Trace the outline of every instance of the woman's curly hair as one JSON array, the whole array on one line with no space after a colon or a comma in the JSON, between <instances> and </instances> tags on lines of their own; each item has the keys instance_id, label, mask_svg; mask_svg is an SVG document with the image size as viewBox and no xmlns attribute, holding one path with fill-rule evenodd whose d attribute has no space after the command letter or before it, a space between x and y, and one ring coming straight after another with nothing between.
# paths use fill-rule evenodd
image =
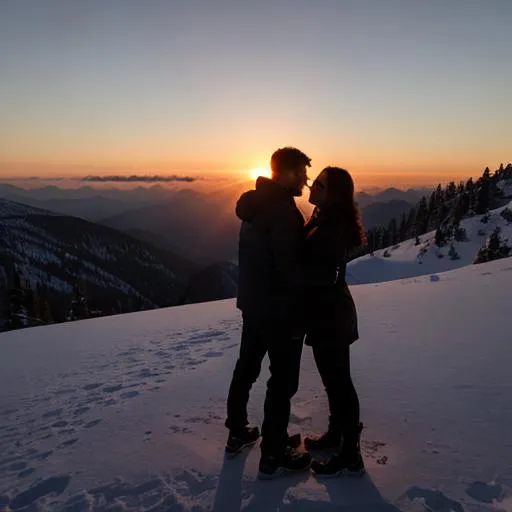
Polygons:
<instances>
[{"instance_id":1,"label":"woman's curly hair","mask_svg":"<svg viewBox=\"0 0 512 512\"><path fill-rule=\"evenodd\" d=\"M353 180L349 172L343 168L328 166L321 172L327 175L327 197L325 211L331 217L335 217L342 225L349 251L366 245L366 234L361 219L359 208L354 198L355 189Z\"/></svg>"}]
</instances>

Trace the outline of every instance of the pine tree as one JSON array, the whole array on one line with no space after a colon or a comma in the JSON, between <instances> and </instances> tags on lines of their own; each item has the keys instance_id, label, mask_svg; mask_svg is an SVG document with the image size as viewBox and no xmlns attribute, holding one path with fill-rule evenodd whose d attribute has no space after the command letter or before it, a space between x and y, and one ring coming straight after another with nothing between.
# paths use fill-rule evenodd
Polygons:
<instances>
[{"instance_id":1,"label":"pine tree","mask_svg":"<svg viewBox=\"0 0 512 512\"><path fill-rule=\"evenodd\" d=\"M41 293L41 289L39 285L37 285L34 291L34 317L37 319L42 322L43 320L43 307Z\"/></svg>"},{"instance_id":2,"label":"pine tree","mask_svg":"<svg viewBox=\"0 0 512 512\"><path fill-rule=\"evenodd\" d=\"M410 237L418 235L417 234L415 230L416 208L414 207L410 209L406 224L406 234L404 238L404 240Z\"/></svg>"},{"instance_id":3,"label":"pine tree","mask_svg":"<svg viewBox=\"0 0 512 512\"><path fill-rule=\"evenodd\" d=\"M435 243L438 247L442 247L444 246L446 242L446 238L447 238L445 229L441 226L436 230L435 235Z\"/></svg>"},{"instance_id":4,"label":"pine tree","mask_svg":"<svg viewBox=\"0 0 512 512\"><path fill-rule=\"evenodd\" d=\"M430 196L428 207L428 215L430 218L434 217L437 211L437 206L436 193L437 192L433 191Z\"/></svg>"},{"instance_id":5,"label":"pine tree","mask_svg":"<svg viewBox=\"0 0 512 512\"><path fill-rule=\"evenodd\" d=\"M478 214L482 214L487 212L491 205L491 186L490 171L487 166L482 176L478 182L478 188L476 194L476 199L475 212Z\"/></svg>"},{"instance_id":6,"label":"pine tree","mask_svg":"<svg viewBox=\"0 0 512 512\"><path fill-rule=\"evenodd\" d=\"M457 187L455 184L455 182L451 181L448 185L446 189L445 198L446 196L446 201L449 201L456 197L457 193Z\"/></svg>"},{"instance_id":7,"label":"pine tree","mask_svg":"<svg viewBox=\"0 0 512 512\"><path fill-rule=\"evenodd\" d=\"M11 270L11 285L8 294L8 303L7 326L8 329L17 329L26 326L26 312L24 309L24 293L22 288L20 275L14 266Z\"/></svg>"},{"instance_id":8,"label":"pine tree","mask_svg":"<svg viewBox=\"0 0 512 512\"><path fill-rule=\"evenodd\" d=\"M467 193L462 193L457 198L453 212L453 220L454 224L458 225L464 216L468 213L469 209L469 197Z\"/></svg>"},{"instance_id":9,"label":"pine tree","mask_svg":"<svg viewBox=\"0 0 512 512\"><path fill-rule=\"evenodd\" d=\"M506 245L501 238L500 234L501 232L501 227L497 226L486 242L486 244L480 249L474 262L475 263L480 263L502 258L509 256L511 248Z\"/></svg>"},{"instance_id":10,"label":"pine tree","mask_svg":"<svg viewBox=\"0 0 512 512\"><path fill-rule=\"evenodd\" d=\"M48 301L49 300L44 300L42 310L42 319L44 323L48 324L53 323L53 319L51 307Z\"/></svg>"},{"instance_id":11,"label":"pine tree","mask_svg":"<svg viewBox=\"0 0 512 512\"><path fill-rule=\"evenodd\" d=\"M512 211L511 209L507 207L508 208L503 209L500 214L507 222L512 222Z\"/></svg>"},{"instance_id":12,"label":"pine tree","mask_svg":"<svg viewBox=\"0 0 512 512\"><path fill-rule=\"evenodd\" d=\"M450 248L448 254L449 258L452 260L456 260L460 259L460 257L455 248L453 244L450 244Z\"/></svg>"},{"instance_id":13,"label":"pine tree","mask_svg":"<svg viewBox=\"0 0 512 512\"><path fill-rule=\"evenodd\" d=\"M401 242L405 240L406 240L407 232L407 221L405 213L403 213L402 216L399 229L399 241Z\"/></svg>"},{"instance_id":14,"label":"pine tree","mask_svg":"<svg viewBox=\"0 0 512 512\"><path fill-rule=\"evenodd\" d=\"M423 196L420 201L418 207L415 220L415 229L416 235L418 235L426 233L428 228L428 208L427 201L425 196Z\"/></svg>"},{"instance_id":15,"label":"pine tree","mask_svg":"<svg viewBox=\"0 0 512 512\"><path fill-rule=\"evenodd\" d=\"M33 288L27 288L25 291L24 303L28 319L29 324L36 324L35 298L35 294Z\"/></svg>"},{"instance_id":16,"label":"pine tree","mask_svg":"<svg viewBox=\"0 0 512 512\"><path fill-rule=\"evenodd\" d=\"M390 233L389 229L383 228L382 229L382 246L383 248L387 247L391 244L391 240Z\"/></svg>"},{"instance_id":17,"label":"pine tree","mask_svg":"<svg viewBox=\"0 0 512 512\"><path fill-rule=\"evenodd\" d=\"M393 219L389 222L388 229L390 241L390 245L396 245L398 242L398 235L397 224L395 219Z\"/></svg>"},{"instance_id":18,"label":"pine tree","mask_svg":"<svg viewBox=\"0 0 512 512\"><path fill-rule=\"evenodd\" d=\"M465 229L458 224L454 226L454 237L455 241L462 242L466 241L468 240L467 235L466 229Z\"/></svg>"}]
</instances>

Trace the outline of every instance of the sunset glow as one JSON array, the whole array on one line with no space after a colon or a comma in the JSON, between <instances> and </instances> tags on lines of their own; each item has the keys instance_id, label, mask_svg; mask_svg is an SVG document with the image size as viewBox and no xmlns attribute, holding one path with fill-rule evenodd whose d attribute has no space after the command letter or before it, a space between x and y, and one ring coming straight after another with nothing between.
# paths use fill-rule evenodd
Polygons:
<instances>
[{"instance_id":1,"label":"sunset glow","mask_svg":"<svg viewBox=\"0 0 512 512\"><path fill-rule=\"evenodd\" d=\"M67 2L44 0L33 2L6 2L0 10L0 61L3 67L0 88L0 180L9 176L65 176L89 174L191 174L210 179L223 172L254 179L263 172L274 149L289 145L298 147L312 159L311 176L330 164L348 168L362 182L388 186L400 183L436 183L440 176L449 179L479 175L487 165L493 170L510 158L512 104L510 97L512 47L509 43L512 3L506 0L454 2L361 1L277 2L207 3L199 10L187 2ZM308 37L298 36L306 26Z\"/></svg>"},{"instance_id":2,"label":"sunset glow","mask_svg":"<svg viewBox=\"0 0 512 512\"><path fill-rule=\"evenodd\" d=\"M271 177L271 173L269 169L265 168L254 168L248 171L249 175L249 176L252 180L256 180L259 177L264 177L269 178Z\"/></svg>"}]
</instances>

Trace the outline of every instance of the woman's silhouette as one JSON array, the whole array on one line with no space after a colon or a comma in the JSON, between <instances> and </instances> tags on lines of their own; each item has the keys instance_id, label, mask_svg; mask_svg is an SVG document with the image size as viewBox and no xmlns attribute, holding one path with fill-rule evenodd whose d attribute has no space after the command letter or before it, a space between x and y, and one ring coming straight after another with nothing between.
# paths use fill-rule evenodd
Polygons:
<instances>
[{"instance_id":1,"label":"woman's silhouette","mask_svg":"<svg viewBox=\"0 0 512 512\"><path fill-rule=\"evenodd\" d=\"M337 449L337 453L326 463L315 462L312 469L319 474L334 475L345 472L359 474L365 471L359 444L361 430L359 400L351 378L350 367L350 345L359 338L355 305L345 279L347 257L350 251L365 244L365 236L357 205L354 200L354 186L352 178L346 170L336 167L326 167L312 184L309 201L315 206L314 213L306 225L305 262L308 275L315 281L329 284L309 287L308 294L307 334L306 343L312 347L316 364L327 393L330 411L328 431L319 437L307 437L304 444L308 450Z\"/></svg>"}]
</instances>

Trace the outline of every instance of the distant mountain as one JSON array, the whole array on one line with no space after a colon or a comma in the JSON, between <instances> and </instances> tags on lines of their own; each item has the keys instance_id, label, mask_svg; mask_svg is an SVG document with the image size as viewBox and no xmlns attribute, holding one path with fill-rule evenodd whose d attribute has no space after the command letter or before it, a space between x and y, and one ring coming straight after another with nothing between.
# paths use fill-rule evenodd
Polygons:
<instances>
[{"instance_id":1,"label":"distant mountain","mask_svg":"<svg viewBox=\"0 0 512 512\"><path fill-rule=\"evenodd\" d=\"M89 312L95 310L95 315L176 305L182 303L189 277L198 271L198 267L183 257L160 250L115 230L77 218L60 215L11 201L0 200L0 295L1 299L0 320L22 309L30 317L41 317L34 309L48 308L47 321L61 321L66 319L73 301L87 300Z\"/></svg>"},{"instance_id":2,"label":"distant mountain","mask_svg":"<svg viewBox=\"0 0 512 512\"><path fill-rule=\"evenodd\" d=\"M251 188L253 183L238 183L225 190L214 191L209 194L191 190L183 190L167 201L121 213L101 220L103 224L149 241L159 247L181 253L201 264L213 264L219 261L229 261L237 258L237 247L240 222L234 213L236 201L242 192ZM393 218L409 210L419 197L419 191L400 191L396 189L389 189L374 196L360 192L357 197L362 213L364 223L367 228L387 223ZM309 209L306 191L299 203L306 214ZM400 196L408 199L387 199L394 196ZM149 238L147 233L152 233L153 237Z\"/></svg>"},{"instance_id":3,"label":"distant mountain","mask_svg":"<svg viewBox=\"0 0 512 512\"><path fill-rule=\"evenodd\" d=\"M93 197L102 197L110 199L148 203L166 199L173 195L176 190L158 185L147 187L140 186L127 188L82 186L77 188L63 188L51 185L52 186L36 187L27 189L6 183L0 183L0 197L8 199L12 197L21 197L39 200L64 199L87 199Z\"/></svg>"},{"instance_id":4,"label":"distant mountain","mask_svg":"<svg viewBox=\"0 0 512 512\"><path fill-rule=\"evenodd\" d=\"M150 187L138 187L124 190L113 188L95 188L87 186L74 189L67 189L51 186L29 189L25 189L8 184L0 184L0 198L2 198L36 207L41 209L94 221L130 210L136 207L141 207L163 201L172 197L177 191L158 186Z\"/></svg>"},{"instance_id":5,"label":"distant mountain","mask_svg":"<svg viewBox=\"0 0 512 512\"><path fill-rule=\"evenodd\" d=\"M174 250L203 265L209 265L221 261L229 261L237 258L238 233L240 222L234 213L235 205L240 193L249 187L241 186L208 193L189 190L180 191L170 200L158 204L136 209L102 220L103 224L119 230L134 233L140 230L151 233L156 236L154 243L161 247Z\"/></svg>"},{"instance_id":6,"label":"distant mountain","mask_svg":"<svg viewBox=\"0 0 512 512\"><path fill-rule=\"evenodd\" d=\"M387 226L392 219L399 219L403 213L408 213L412 205L415 204L402 200L390 200L388 201L371 203L361 209L364 228L368 229L380 226Z\"/></svg>"},{"instance_id":7,"label":"distant mountain","mask_svg":"<svg viewBox=\"0 0 512 512\"><path fill-rule=\"evenodd\" d=\"M402 190L392 187L383 190L373 191L370 193L366 191L360 191L355 194L356 201L361 209L365 209L368 205L379 202L404 201L413 204L420 200L422 196L428 194L432 191L433 187L429 188L425 188Z\"/></svg>"},{"instance_id":8,"label":"distant mountain","mask_svg":"<svg viewBox=\"0 0 512 512\"><path fill-rule=\"evenodd\" d=\"M387 202L392 201L403 201L411 203L414 203L420 200L423 195L432 191L432 189L414 189L402 190L392 187L384 190L378 193L374 196L377 201Z\"/></svg>"},{"instance_id":9,"label":"distant mountain","mask_svg":"<svg viewBox=\"0 0 512 512\"><path fill-rule=\"evenodd\" d=\"M238 266L233 263L225 262L212 265L208 267L192 277L185 293L185 303L187 304L211 301L232 298L236 296L238 283Z\"/></svg>"},{"instance_id":10,"label":"distant mountain","mask_svg":"<svg viewBox=\"0 0 512 512\"><path fill-rule=\"evenodd\" d=\"M12 185L0 184L0 196L39 208L100 223L123 232L161 249L178 253L202 266L237 259L238 232L240 223L234 213L236 200L242 192L255 186L253 182L229 182L223 187L213 188L208 192L206 186L200 191L193 189L174 189L155 185L151 187L138 187L127 189L82 187L75 189L63 189L53 186L30 189L23 189ZM360 207L366 229L385 224L407 211L420 198L421 190L401 191L393 187L372 194L358 192L356 198ZM308 190L297 203L307 218L312 208L307 202Z\"/></svg>"}]
</instances>

